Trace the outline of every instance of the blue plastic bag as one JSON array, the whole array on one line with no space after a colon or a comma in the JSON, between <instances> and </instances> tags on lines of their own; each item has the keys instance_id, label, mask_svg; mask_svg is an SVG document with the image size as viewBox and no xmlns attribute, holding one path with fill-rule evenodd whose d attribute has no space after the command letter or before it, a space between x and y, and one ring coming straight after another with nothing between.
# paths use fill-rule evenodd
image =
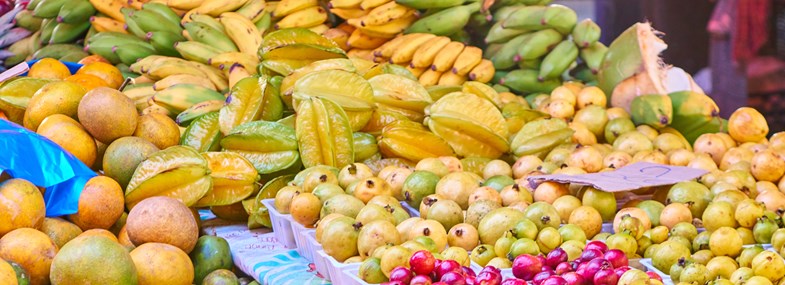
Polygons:
<instances>
[{"instance_id":1,"label":"blue plastic bag","mask_svg":"<svg viewBox=\"0 0 785 285\"><path fill-rule=\"evenodd\" d=\"M50 140L9 121L0 119L0 173L6 172L15 178L25 179L38 186L46 188L44 195L47 217L56 217L76 213L78 209L78 200L85 183L97 174L75 157Z\"/></svg>"}]
</instances>

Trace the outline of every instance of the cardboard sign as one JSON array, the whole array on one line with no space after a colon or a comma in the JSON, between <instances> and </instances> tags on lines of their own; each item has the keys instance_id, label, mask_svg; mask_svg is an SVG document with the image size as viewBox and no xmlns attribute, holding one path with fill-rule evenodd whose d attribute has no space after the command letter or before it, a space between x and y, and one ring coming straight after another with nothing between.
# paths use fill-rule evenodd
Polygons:
<instances>
[{"instance_id":1,"label":"cardboard sign","mask_svg":"<svg viewBox=\"0 0 785 285\"><path fill-rule=\"evenodd\" d=\"M699 177L709 172L702 169L687 167L674 166L645 162L638 162L618 169L614 171L576 175L567 175L563 174L551 175L540 175L528 177L529 182L535 185L545 181L553 181L561 183L573 183L593 186L595 188L609 192L619 192L640 189L640 188L675 184L679 182L691 180Z\"/></svg>"}]
</instances>

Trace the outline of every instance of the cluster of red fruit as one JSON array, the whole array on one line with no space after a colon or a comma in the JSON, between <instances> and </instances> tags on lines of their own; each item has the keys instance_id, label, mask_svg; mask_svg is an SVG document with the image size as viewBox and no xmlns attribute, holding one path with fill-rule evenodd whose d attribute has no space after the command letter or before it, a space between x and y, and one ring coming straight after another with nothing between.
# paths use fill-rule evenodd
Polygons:
<instances>
[{"instance_id":1,"label":"cluster of red fruit","mask_svg":"<svg viewBox=\"0 0 785 285\"><path fill-rule=\"evenodd\" d=\"M502 280L501 273L499 270L491 266L485 268L478 273L466 266L462 266L457 262L453 260L437 260L429 251L421 250L414 253L410 258L409 262L410 268L400 266L393 269L390 274L389 281L382 285L463 285L486 284L500 284Z\"/></svg>"}]
</instances>

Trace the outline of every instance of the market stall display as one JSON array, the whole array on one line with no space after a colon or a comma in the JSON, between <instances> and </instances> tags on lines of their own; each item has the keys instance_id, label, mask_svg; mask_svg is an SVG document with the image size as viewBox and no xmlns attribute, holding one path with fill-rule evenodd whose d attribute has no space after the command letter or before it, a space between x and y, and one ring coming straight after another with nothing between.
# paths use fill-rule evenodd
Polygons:
<instances>
[{"instance_id":1,"label":"market stall display","mask_svg":"<svg viewBox=\"0 0 785 285\"><path fill-rule=\"evenodd\" d=\"M144 1L82 0L64 5L64 0L34 0L0 16L0 26L14 27L0 36L0 56L7 67L29 61L28 72L0 82L0 116L10 128L62 149L69 161L96 172L71 189L55 191L19 174L23 164L0 165L6 172L0 178L0 284L200 284L240 284L244 273L263 282L282 282L273 268L291 268L302 281L341 284L533 284L538 285L722 283L776 284L784 280L785 134L770 134L767 120L754 108L742 107L721 119L718 106L682 69L664 64L658 55L668 47L650 23L635 23L607 46L598 41L602 31L591 19L579 19L573 9L545 1L288 0L269 2L262 0ZM606 179L633 186L618 191L565 178L585 174L607 175ZM663 184L664 173L642 172L639 177L613 176L643 163L684 174ZM207 214L243 225L242 239L201 223ZM270 258L255 257L235 242L271 244ZM273 240L258 240L251 230L271 227ZM22 152L12 152L10 161L25 158Z\"/></svg>"}]
</instances>

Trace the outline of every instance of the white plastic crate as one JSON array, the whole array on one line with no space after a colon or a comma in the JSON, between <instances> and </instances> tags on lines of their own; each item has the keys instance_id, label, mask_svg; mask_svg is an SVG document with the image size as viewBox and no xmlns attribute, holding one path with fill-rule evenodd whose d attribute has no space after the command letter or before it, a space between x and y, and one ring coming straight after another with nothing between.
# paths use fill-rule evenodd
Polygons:
<instances>
[{"instance_id":1,"label":"white plastic crate","mask_svg":"<svg viewBox=\"0 0 785 285\"><path fill-rule=\"evenodd\" d=\"M306 234L306 244L307 248L313 255L313 262L316 268L317 272L321 273L323 277L328 278L329 281L328 264L329 262L327 261L325 256L318 254L318 252L323 250L322 246L316 241L315 235L315 231L311 231Z\"/></svg>"},{"instance_id":2,"label":"white plastic crate","mask_svg":"<svg viewBox=\"0 0 785 285\"><path fill-rule=\"evenodd\" d=\"M325 278L329 280L334 284L354 284L350 275L344 273L344 271L348 270L353 268L356 273L361 263L344 264L339 262L332 257L326 254L323 249L316 252L316 253L324 262L326 266L326 272L319 271ZM318 272L318 266L317 269Z\"/></svg>"},{"instance_id":3,"label":"white plastic crate","mask_svg":"<svg viewBox=\"0 0 785 285\"><path fill-rule=\"evenodd\" d=\"M279 243L281 243L284 247L292 249L296 247L296 245L293 234L290 221L286 216L277 211L274 205L274 199L266 199L262 200L262 204L267 208L271 221L274 234Z\"/></svg>"},{"instance_id":4,"label":"white plastic crate","mask_svg":"<svg viewBox=\"0 0 785 285\"><path fill-rule=\"evenodd\" d=\"M648 271L652 271L658 274L663 280L663 284L668 285L673 285L674 283L671 279L669 275L661 271L655 267L653 266L652 261L650 258L643 258L645 259L640 259L640 264L644 266Z\"/></svg>"},{"instance_id":5,"label":"white plastic crate","mask_svg":"<svg viewBox=\"0 0 785 285\"><path fill-rule=\"evenodd\" d=\"M286 215L286 218L290 221L291 230L295 243L296 249L300 255L310 262L314 262L314 252L308 249L306 237L307 237L308 232L315 232L315 229L308 228L297 222L292 219L291 215Z\"/></svg>"}]
</instances>

